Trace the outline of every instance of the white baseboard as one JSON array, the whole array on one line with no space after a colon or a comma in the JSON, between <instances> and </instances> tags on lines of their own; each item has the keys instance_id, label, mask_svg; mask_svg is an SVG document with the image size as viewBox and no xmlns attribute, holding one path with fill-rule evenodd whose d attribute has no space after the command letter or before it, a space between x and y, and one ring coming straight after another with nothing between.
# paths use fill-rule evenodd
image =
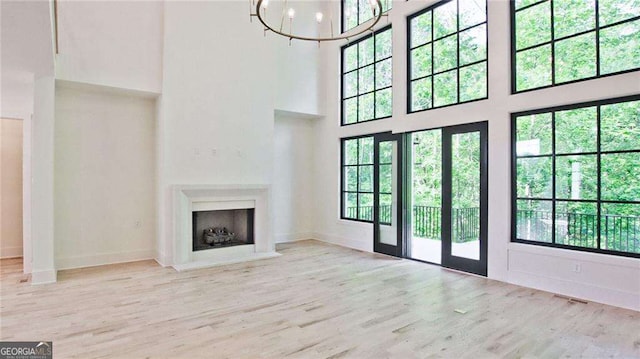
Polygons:
<instances>
[{"instance_id":1,"label":"white baseboard","mask_svg":"<svg viewBox=\"0 0 640 359\"><path fill-rule=\"evenodd\" d=\"M31 276L31 285L38 285L51 283L55 283L57 280L57 271L52 269L51 270L35 271L37 270L32 271Z\"/></svg>"},{"instance_id":2,"label":"white baseboard","mask_svg":"<svg viewBox=\"0 0 640 359\"><path fill-rule=\"evenodd\" d=\"M275 239L275 243L285 243L299 241L301 240L314 239L314 234L311 232L301 232L299 233L278 234L274 235Z\"/></svg>"},{"instance_id":3,"label":"white baseboard","mask_svg":"<svg viewBox=\"0 0 640 359\"><path fill-rule=\"evenodd\" d=\"M0 248L0 259L18 258L23 256L23 247L21 246L15 246L11 247L4 247Z\"/></svg>"},{"instance_id":4,"label":"white baseboard","mask_svg":"<svg viewBox=\"0 0 640 359\"><path fill-rule=\"evenodd\" d=\"M170 267L171 265L171 260L168 258L162 253L156 250L154 259L160 266L165 267Z\"/></svg>"},{"instance_id":5,"label":"white baseboard","mask_svg":"<svg viewBox=\"0 0 640 359\"><path fill-rule=\"evenodd\" d=\"M593 284L579 283L560 278L556 278L530 273L511 270L509 276L509 283L575 298L586 300L628 309L636 311L640 311L640 294L598 286Z\"/></svg>"},{"instance_id":6,"label":"white baseboard","mask_svg":"<svg viewBox=\"0 0 640 359\"><path fill-rule=\"evenodd\" d=\"M342 237L335 236L321 233L313 233L313 239L328 243L337 245L349 248L367 252L373 252L373 245L372 240L368 241L355 240Z\"/></svg>"},{"instance_id":7,"label":"white baseboard","mask_svg":"<svg viewBox=\"0 0 640 359\"><path fill-rule=\"evenodd\" d=\"M115 252L92 255L61 258L56 258L56 265L58 270L80 268L104 265L130 262L144 260L155 259L156 252L153 250L140 250L136 251Z\"/></svg>"}]
</instances>

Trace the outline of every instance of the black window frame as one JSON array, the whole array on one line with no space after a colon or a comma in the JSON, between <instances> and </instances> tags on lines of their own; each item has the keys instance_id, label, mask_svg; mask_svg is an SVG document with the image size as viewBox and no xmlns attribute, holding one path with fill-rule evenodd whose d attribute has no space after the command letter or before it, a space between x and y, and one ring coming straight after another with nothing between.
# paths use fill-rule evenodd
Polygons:
<instances>
[{"instance_id":1,"label":"black window frame","mask_svg":"<svg viewBox=\"0 0 640 359\"><path fill-rule=\"evenodd\" d=\"M357 164L355 165L347 165L345 162L345 142L351 140L357 140L365 138L371 138L372 146L376 146L374 141L376 134L364 134L366 135L362 135L340 138L340 209L340 219L345 220L367 223L373 223L373 210L371 213L371 220L361 219L359 218L360 208L360 194L369 194L374 197L374 189L372 184L371 191L360 191L360 174L358 170L357 175L357 191L349 191L345 189L345 167L355 167L359 168L363 166L372 166L372 181L374 181L373 174L374 161L369 164L360 164L360 158L359 147L358 145ZM356 214L357 212L356 218L348 217L345 214L345 204L346 206L345 195L348 193L355 193L357 197ZM372 158L373 156L373 147L372 149Z\"/></svg>"},{"instance_id":2,"label":"black window frame","mask_svg":"<svg viewBox=\"0 0 640 359\"><path fill-rule=\"evenodd\" d=\"M367 21L371 20L373 17L360 23L360 1L358 1L357 12L357 25L351 28L347 29L345 27L345 16L344 12L345 6L345 0L340 0L340 30L342 34L350 31L356 28L361 25ZM382 14L389 12L393 7L393 0L380 0L383 7ZM390 7L386 10L384 10L385 1L387 1Z\"/></svg>"},{"instance_id":3,"label":"black window frame","mask_svg":"<svg viewBox=\"0 0 640 359\"><path fill-rule=\"evenodd\" d=\"M571 84L574 83L628 73L640 70L640 67L605 74L601 74L600 30L606 29L635 21L640 21L640 16L638 16L604 25L600 27L598 0L593 0L595 3L595 26L594 28L558 38L554 38L554 23L553 0L540 0L522 7L516 10L515 0L510 0L510 19L511 53L511 94L517 94ZM556 83L555 54L555 43L583 35L595 32L596 64L595 62L596 76L589 77L558 83ZM518 50L516 50L516 13L541 4L549 1L551 19L550 40ZM550 46L551 56L551 84L517 91L517 67L516 58L518 53L548 45Z\"/></svg>"},{"instance_id":4,"label":"black window frame","mask_svg":"<svg viewBox=\"0 0 640 359\"><path fill-rule=\"evenodd\" d=\"M407 85L406 110L408 114L416 113L468 103L485 100L489 97L489 49L488 16L488 0L485 0L485 21L464 28L460 28L460 11L459 0L443 0L407 16L406 21L407 26L406 41L407 46L406 50L407 64ZM473 62L460 66L460 33L483 25L485 26L485 48L486 54L485 59ZM465 101L460 101L460 69L477 65L485 62L485 86L486 92L484 97ZM433 45L436 41L441 40L455 35L457 39L457 54L456 67L438 72L433 71L434 56ZM433 106L434 102L434 83L433 79L437 75L452 71L456 71L457 77L456 81L457 91L456 95L457 99L455 103L439 106ZM434 20L433 10L452 1L456 1L456 31L450 34L437 38L433 38ZM411 21L415 18L424 14L431 11L431 34L432 38L429 42L413 47L411 45ZM426 46L431 46L431 74L413 79L412 78L411 54L413 49L414 50ZM412 89L412 83L429 77L431 78L431 102L432 106L424 109L412 110L412 102L413 98Z\"/></svg>"},{"instance_id":5,"label":"black window frame","mask_svg":"<svg viewBox=\"0 0 640 359\"><path fill-rule=\"evenodd\" d=\"M391 118L393 115L393 49L390 56L380 59L376 59L376 36L381 33L390 30L392 35L391 46L393 46L393 31L392 24L388 24L381 28L353 41L341 46L340 51L340 120L341 126L348 126ZM373 90L359 95L359 75L358 78L358 84L355 95L348 98L344 97L345 80L345 75L357 71L369 66L373 66ZM357 67L349 71L345 72L345 50L350 47L355 46L357 47L359 43L367 40L373 38L374 57L374 61L370 64L364 66L360 66L359 61L359 50L358 53ZM383 88L376 88L376 64L391 59L391 85ZM391 114L388 116L376 117L376 92L391 89ZM373 105L373 118L363 121L359 121L359 97L373 93L374 100ZM356 122L350 123L345 123L345 100L357 98L357 117Z\"/></svg>"},{"instance_id":6,"label":"black window frame","mask_svg":"<svg viewBox=\"0 0 640 359\"><path fill-rule=\"evenodd\" d=\"M601 158L602 154L638 153L640 156L640 149L632 150L602 151L601 134L601 106L634 101L640 101L640 94L634 95L580 103L536 109L532 110L512 113L510 122L511 130L511 242L578 251L598 253L625 257L640 258L640 253L618 251L601 248L602 232L601 227L602 217L601 212L602 204L625 204L640 205L640 201L603 200L601 194L601 181L602 175ZM596 106L596 118L597 126L596 151L587 151L580 153L556 153L555 142L556 125L555 120L555 112L578 109ZM571 156L579 156L581 155L595 155L597 159L597 196L595 200L588 199L573 199L557 198L556 191L556 157ZM556 243L556 202L573 202L594 203L596 207L597 248L583 247ZM539 158L547 157L552 158L552 186L550 198L518 197L517 188L517 158ZM522 239L517 238L517 200L547 201L551 203L551 230L552 242L546 242ZM551 113L551 152L547 155L517 155L517 121L518 117Z\"/></svg>"}]
</instances>

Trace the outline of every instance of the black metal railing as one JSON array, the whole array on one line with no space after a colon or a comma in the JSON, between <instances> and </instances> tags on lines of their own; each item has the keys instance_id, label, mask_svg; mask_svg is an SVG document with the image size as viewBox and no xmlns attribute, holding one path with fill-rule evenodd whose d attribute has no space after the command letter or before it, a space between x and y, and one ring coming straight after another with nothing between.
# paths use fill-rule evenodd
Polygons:
<instances>
[{"instance_id":1,"label":"black metal railing","mask_svg":"<svg viewBox=\"0 0 640 359\"><path fill-rule=\"evenodd\" d=\"M413 206L413 235L418 237L434 239L441 239L441 208L430 206ZM459 208L453 209L453 230L452 235L455 243L467 242L479 239L479 222L480 218L479 213L479 207L474 208ZM380 206L380 223L390 225L392 216L392 207L388 205L386 206ZM359 210L360 215L359 219L366 220L373 220L373 206L361 206ZM356 207L347 207L347 218L355 218L355 214L359 212Z\"/></svg>"},{"instance_id":2,"label":"black metal railing","mask_svg":"<svg viewBox=\"0 0 640 359\"><path fill-rule=\"evenodd\" d=\"M627 216L612 214L603 214L601 222L600 248L609 250L634 253L640 253L640 216ZM589 248L597 248L598 234L598 220L596 214L573 212L556 212L556 243L573 246ZM552 211L527 210L517 210L517 237L521 239L552 243Z\"/></svg>"},{"instance_id":3,"label":"black metal railing","mask_svg":"<svg viewBox=\"0 0 640 359\"><path fill-rule=\"evenodd\" d=\"M425 206L413 206L413 235L417 237L435 239L441 239L441 207Z\"/></svg>"},{"instance_id":4,"label":"black metal railing","mask_svg":"<svg viewBox=\"0 0 640 359\"><path fill-rule=\"evenodd\" d=\"M603 214L601 225L601 249L634 253L640 253L640 217L609 214ZM556 243L573 246L591 248L597 248L598 233L597 215L577 212L556 212ZM528 210L517 210L517 238L552 243L552 211ZM480 221L479 207L472 208L454 208L452 215L453 222L452 235L454 242L458 243L471 241L479 239ZM417 205L413 207L413 236L432 239L441 239L441 207ZM380 222L387 225L391 224L391 206L380 206ZM367 220L373 220L373 206L360 207L360 219ZM347 217L355 219L359 209L355 207L347 207Z\"/></svg>"}]
</instances>

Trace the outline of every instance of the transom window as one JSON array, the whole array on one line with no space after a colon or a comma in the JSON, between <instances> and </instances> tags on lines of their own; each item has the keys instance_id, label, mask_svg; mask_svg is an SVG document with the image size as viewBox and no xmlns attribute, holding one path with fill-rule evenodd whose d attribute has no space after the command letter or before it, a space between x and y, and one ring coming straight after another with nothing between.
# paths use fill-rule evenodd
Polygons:
<instances>
[{"instance_id":1,"label":"transom window","mask_svg":"<svg viewBox=\"0 0 640 359\"><path fill-rule=\"evenodd\" d=\"M487 16L485 0L449 0L423 10L408 17L409 36L408 47L409 54L408 87L409 100L408 111L413 112L481 99L487 98Z\"/></svg>"},{"instance_id":2,"label":"transom window","mask_svg":"<svg viewBox=\"0 0 640 359\"><path fill-rule=\"evenodd\" d=\"M374 138L371 136L365 137L346 139L342 139L342 200L341 204L342 210L341 218L365 221L373 221L373 166Z\"/></svg>"},{"instance_id":3,"label":"transom window","mask_svg":"<svg viewBox=\"0 0 640 359\"><path fill-rule=\"evenodd\" d=\"M560 1L544 0L516 0L511 2L512 10L512 72L512 92L518 92L628 71L640 68L640 0L564 0Z\"/></svg>"},{"instance_id":4,"label":"transom window","mask_svg":"<svg viewBox=\"0 0 640 359\"><path fill-rule=\"evenodd\" d=\"M640 96L526 112L512 115L513 162L513 241L533 243L640 257L640 175Z\"/></svg>"},{"instance_id":5,"label":"transom window","mask_svg":"<svg viewBox=\"0 0 640 359\"><path fill-rule=\"evenodd\" d=\"M390 117L392 113L392 28L388 26L378 31L342 48L342 121L343 125Z\"/></svg>"},{"instance_id":6,"label":"transom window","mask_svg":"<svg viewBox=\"0 0 640 359\"><path fill-rule=\"evenodd\" d=\"M346 32L367 21L370 20L374 17L371 4L371 0L342 0L342 5L341 9L342 13L342 32ZM383 12L390 10L392 6L392 0L381 0L382 8Z\"/></svg>"}]
</instances>

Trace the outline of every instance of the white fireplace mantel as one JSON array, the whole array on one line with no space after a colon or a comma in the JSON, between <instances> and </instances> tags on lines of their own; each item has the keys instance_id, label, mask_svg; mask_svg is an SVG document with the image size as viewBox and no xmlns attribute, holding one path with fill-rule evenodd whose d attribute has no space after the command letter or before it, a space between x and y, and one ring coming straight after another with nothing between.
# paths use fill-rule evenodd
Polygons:
<instances>
[{"instance_id":1,"label":"white fireplace mantel","mask_svg":"<svg viewBox=\"0 0 640 359\"><path fill-rule=\"evenodd\" d=\"M270 203L270 187L266 185L173 185L174 215L173 266L178 271L275 257L279 255L276 251L271 228ZM231 209L254 208L254 244L206 250L194 252L192 244L192 212L205 209Z\"/></svg>"}]
</instances>

